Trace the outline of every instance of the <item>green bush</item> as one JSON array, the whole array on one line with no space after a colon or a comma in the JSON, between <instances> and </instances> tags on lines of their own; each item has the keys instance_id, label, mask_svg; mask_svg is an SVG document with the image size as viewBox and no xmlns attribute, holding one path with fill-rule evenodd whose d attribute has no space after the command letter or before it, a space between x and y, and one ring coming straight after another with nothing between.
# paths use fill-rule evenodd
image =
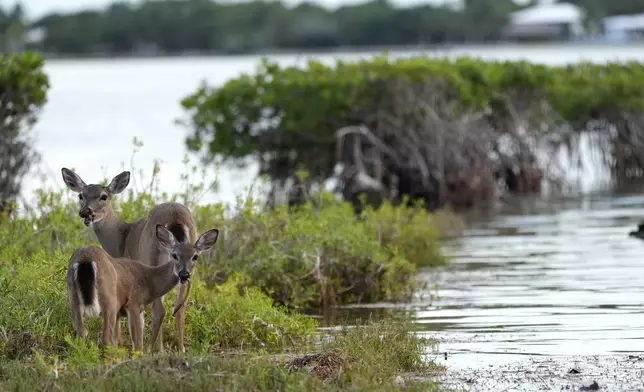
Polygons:
<instances>
[{"instance_id":1,"label":"green bush","mask_svg":"<svg viewBox=\"0 0 644 392\"><path fill-rule=\"evenodd\" d=\"M290 213L285 205L269 211L257 212L248 204L233 219L220 221L223 232L221 250L215 256L211 267L201 271L212 271L211 277L225 276L234 272L243 272L248 285L256 285L280 304L307 309L337 304L407 300L417 287L414 277L417 266L441 266L445 261L440 252L440 234L432 223L432 216L424 211L415 213L408 208L385 206L377 211L369 210L362 220L356 220L349 204L330 204L322 209L308 203ZM209 206L196 209L197 217Z\"/></svg>"},{"instance_id":2,"label":"green bush","mask_svg":"<svg viewBox=\"0 0 644 392\"><path fill-rule=\"evenodd\" d=\"M28 130L36 121L38 112L46 102L46 94L49 87L48 79L43 70L43 60L39 55L32 53L23 53L8 55L0 54L0 121L0 186L0 213L8 208L3 203L14 200L19 194L22 180L39 156L32 148L32 142L28 136Z\"/></svg>"},{"instance_id":3,"label":"green bush","mask_svg":"<svg viewBox=\"0 0 644 392\"><path fill-rule=\"evenodd\" d=\"M339 61L331 66L312 60L304 67L281 67L265 60L253 75L243 75L217 87L203 86L182 101L187 117L185 123L188 128L187 146L207 159L241 160L251 156L259 158L261 172L270 176L275 185L297 177L298 170L307 170L318 185L335 176L336 163L359 165L346 156L338 156L339 146L336 131L342 127L363 125L375 136L362 142L363 164L371 176L378 178L377 171L385 169L385 177L404 170L417 185L428 178L434 181L422 186L431 202L469 205L477 201L498 197L492 190L501 177L511 192L539 188L534 181L542 176L524 166L535 166L534 137L554 132L564 139L577 133L566 133L569 125L576 131L584 131L590 119L604 120L621 133L614 140L610 160L618 179L642 172L637 162L644 162L643 146L636 144L644 124L644 63L581 64L554 67L523 62L489 62L468 58L453 60L422 57L392 60L383 55L370 60L348 63ZM497 146L501 136L510 136L520 153L504 152ZM517 185L507 170L522 170L526 186ZM372 139L377 139L390 150L387 154ZM377 157L366 158L368 147ZM378 162L373 170L368 167L375 158ZM386 161L395 154L399 163ZM526 136L518 131L522 128L529 130ZM487 184L471 190L475 183Z\"/></svg>"}]
</instances>

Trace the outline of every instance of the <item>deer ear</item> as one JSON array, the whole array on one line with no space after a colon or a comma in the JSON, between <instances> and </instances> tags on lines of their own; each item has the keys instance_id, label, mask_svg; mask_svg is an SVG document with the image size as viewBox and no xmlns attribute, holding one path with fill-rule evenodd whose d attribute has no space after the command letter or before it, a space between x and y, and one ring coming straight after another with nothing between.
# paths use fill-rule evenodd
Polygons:
<instances>
[{"instance_id":1,"label":"deer ear","mask_svg":"<svg viewBox=\"0 0 644 392\"><path fill-rule=\"evenodd\" d=\"M63 180L67 187L71 190L78 193L82 191L82 190L86 185L84 181L76 173L71 170L66 168L62 168L61 171Z\"/></svg>"},{"instance_id":2,"label":"deer ear","mask_svg":"<svg viewBox=\"0 0 644 392\"><path fill-rule=\"evenodd\" d=\"M130 171L123 171L123 172L114 177L110 183L107 188L111 194L118 194L124 191L128 185L130 180Z\"/></svg>"},{"instance_id":3,"label":"deer ear","mask_svg":"<svg viewBox=\"0 0 644 392\"><path fill-rule=\"evenodd\" d=\"M164 226L160 224L157 224L156 229L156 237L161 245L165 248L171 250L176 246L177 242L173 234Z\"/></svg>"},{"instance_id":4,"label":"deer ear","mask_svg":"<svg viewBox=\"0 0 644 392\"><path fill-rule=\"evenodd\" d=\"M211 230L204 232L199 238L196 243L196 246L199 251L202 252L206 251L213 247L216 242L218 238L219 232L217 229L211 229Z\"/></svg>"}]
</instances>

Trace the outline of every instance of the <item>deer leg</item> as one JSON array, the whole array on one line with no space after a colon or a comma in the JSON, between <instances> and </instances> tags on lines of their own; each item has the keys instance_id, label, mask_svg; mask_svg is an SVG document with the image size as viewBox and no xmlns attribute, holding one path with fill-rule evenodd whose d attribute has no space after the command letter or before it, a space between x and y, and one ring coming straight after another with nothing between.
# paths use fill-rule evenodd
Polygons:
<instances>
[{"instance_id":1,"label":"deer leg","mask_svg":"<svg viewBox=\"0 0 644 392\"><path fill-rule=\"evenodd\" d=\"M76 292L73 289L69 290L69 305L72 317L72 323L77 335L77 337L85 339L87 335L87 331L84 324L83 319L81 312L79 299Z\"/></svg>"},{"instance_id":2,"label":"deer leg","mask_svg":"<svg viewBox=\"0 0 644 392\"><path fill-rule=\"evenodd\" d=\"M115 334L117 342L118 345L121 346L123 345L122 333L121 324L121 320L120 316L118 317L117 318L115 328Z\"/></svg>"},{"instance_id":3,"label":"deer leg","mask_svg":"<svg viewBox=\"0 0 644 392\"><path fill-rule=\"evenodd\" d=\"M184 338L184 333L185 313L188 302L187 298L184 297L189 289L190 283L189 281L187 284L183 284L178 285L177 296L177 301L184 301L181 307L177 311L176 315L177 345L178 352L185 353Z\"/></svg>"},{"instance_id":4,"label":"deer leg","mask_svg":"<svg viewBox=\"0 0 644 392\"><path fill-rule=\"evenodd\" d=\"M141 341L142 349L144 346L144 332L145 328L144 313L142 310L139 314L140 323L141 327Z\"/></svg>"},{"instance_id":5,"label":"deer leg","mask_svg":"<svg viewBox=\"0 0 644 392\"><path fill-rule=\"evenodd\" d=\"M121 326L122 319L126 319L127 322L127 311L123 308L121 308L118 313L117 319L116 330L116 334L119 347L123 345L122 328L122 324ZM129 329L129 322L128 324L128 333L130 333L130 337L131 337L131 333Z\"/></svg>"},{"instance_id":6,"label":"deer leg","mask_svg":"<svg viewBox=\"0 0 644 392\"><path fill-rule=\"evenodd\" d=\"M133 328L132 322L129 311L126 310L126 315L128 327L128 332L130 337L131 343L131 349L134 350L135 350L135 344Z\"/></svg>"},{"instance_id":7,"label":"deer leg","mask_svg":"<svg viewBox=\"0 0 644 392\"><path fill-rule=\"evenodd\" d=\"M139 351L143 351L143 330L142 319L140 310L136 308L132 308L127 310L128 314L128 321L132 335L133 350Z\"/></svg>"},{"instance_id":8,"label":"deer leg","mask_svg":"<svg viewBox=\"0 0 644 392\"><path fill-rule=\"evenodd\" d=\"M116 346L115 330L117 319L117 314L118 312L112 309L104 309L104 321L102 341L104 347L111 345Z\"/></svg>"},{"instance_id":9,"label":"deer leg","mask_svg":"<svg viewBox=\"0 0 644 392\"><path fill-rule=\"evenodd\" d=\"M149 344L151 350L155 345L159 351L163 352L163 336L161 327L165 316L165 309L163 305L163 296L153 302L152 307L151 337Z\"/></svg>"}]
</instances>

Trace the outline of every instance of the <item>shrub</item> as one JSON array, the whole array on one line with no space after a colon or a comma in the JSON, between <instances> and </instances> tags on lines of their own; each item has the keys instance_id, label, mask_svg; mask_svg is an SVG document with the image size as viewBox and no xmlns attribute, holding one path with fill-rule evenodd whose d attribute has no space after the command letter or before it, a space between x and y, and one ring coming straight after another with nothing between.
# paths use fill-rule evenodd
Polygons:
<instances>
[{"instance_id":1,"label":"shrub","mask_svg":"<svg viewBox=\"0 0 644 392\"><path fill-rule=\"evenodd\" d=\"M306 309L351 303L407 300L419 285L414 279L417 266L443 265L444 259L440 253L439 234L431 224L431 217L426 213L413 214L405 207L386 207L376 211L370 210L363 220L356 220L349 204L332 205L319 209L309 202L290 213L285 205L271 211L254 212L249 204L231 220L222 220L223 244L210 266L205 268L214 279L239 271L244 273L246 285L256 285L280 304Z\"/></svg>"},{"instance_id":2,"label":"shrub","mask_svg":"<svg viewBox=\"0 0 644 392\"><path fill-rule=\"evenodd\" d=\"M33 149L27 131L36 121L36 116L38 112L46 102L46 93L49 86L48 78L43 72L43 60L39 55L32 53L23 53L8 55L0 54L0 182L0 212L10 209L9 202L15 199L19 194L23 177L37 159L38 155Z\"/></svg>"},{"instance_id":3,"label":"shrub","mask_svg":"<svg viewBox=\"0 0 644 392\"><path fill-rule=\"evenodd\" d=\"M332 177L341 180L343 197L352 199L362 192L373 191L381 198L399 202L402 196L422 200L431 208L445 204L469 206L476 202L495 199L504 191L515 193L539 191L545 168L537 161L537 147L542 140L555 145L554 149L571 143L579 133L599 124L605 135L614 127L618 134L609 137L611 148L601 152L617 180L644 176L644 147L639 145L644 122L644 65L637 63L599 65L584 63L569 66L551 67L523 62L487 62L466 58L451 60L422 57L393 60L382 56L353 63L337 62L334 66L311 61L304 67L282 67L266 61L251 75L243 75L219 87L203 86L181 102L187 114L188 147L206 158L239 161L252 156L259 160L261 173L269 175L275 189L292 189L291 182L298 184L297 171L307 170L311 178L302 186L314 189ZM340 176L336 174L336 164L345 166Z\"/></svg>"}]
</instances>

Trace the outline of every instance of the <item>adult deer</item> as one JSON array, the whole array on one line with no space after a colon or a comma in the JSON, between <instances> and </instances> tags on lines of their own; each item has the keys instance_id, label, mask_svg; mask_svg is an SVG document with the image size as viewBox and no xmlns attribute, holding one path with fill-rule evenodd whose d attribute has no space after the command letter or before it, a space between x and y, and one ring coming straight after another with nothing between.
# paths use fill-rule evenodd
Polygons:
<instances>
[{"instance_id":1,"label":"adult deer","mask_svg":"<svg viewBox=\"0 0 644 392\"><path fill-rule=\"evenodd\" d=\"M129 223L119 219L110 204L110 198L124 191L130 180L130 172L125 171L115 176L107 186L96 184L86 184L79 175L66 168L61 168L62 176L67 187L79 195L79 215L86 227L91 227L104 250L112 257L124 257L140 261L148 266L160 266L171 260L171 253L158 242L155 229L160 224L167 228L180 243L196 243L196 223L189 209L182 204L172 202L159 204L152 209L147 217ZM158 347L159 351L163 351L163 337L161 326L165 313L162 296L152 302L152 339L150 344ZM185 352L183 338L186 304L176 309L177 347L179 351ZM178 286L177 303L184 302L189 290L190 284ZM116 324L116 332L118 343L122 342L120 323Z\"/></svg>"},{"instance_id":2,"label":"adult deer","mask_svg":"<svg viewBox=\"0 0 644 392\"><path fill-rule=\"evenodd\" d=\"M69 305L75 330L79 337L86 338L87 334L83 320L83 316L104 316L102 341L104 346L117 345L116 327L118 323L118 314L124 311L127 315L129 330L133 349L143 351L143 307L164 296L178 284L185 286L189 284L194 266L199 254L212 248L216 242L219 234L217 228L204 232L195 243L178 242L174 235L163 225L157 224L155 228L156 236L161 246L171 254L171 261L153 267L132 259L111 257L104 249L94 246L88 246L77 249L70 258L67 275L67 285ZM156 337L153 332L151 342Z\"/></svg>"}]
</instances>

